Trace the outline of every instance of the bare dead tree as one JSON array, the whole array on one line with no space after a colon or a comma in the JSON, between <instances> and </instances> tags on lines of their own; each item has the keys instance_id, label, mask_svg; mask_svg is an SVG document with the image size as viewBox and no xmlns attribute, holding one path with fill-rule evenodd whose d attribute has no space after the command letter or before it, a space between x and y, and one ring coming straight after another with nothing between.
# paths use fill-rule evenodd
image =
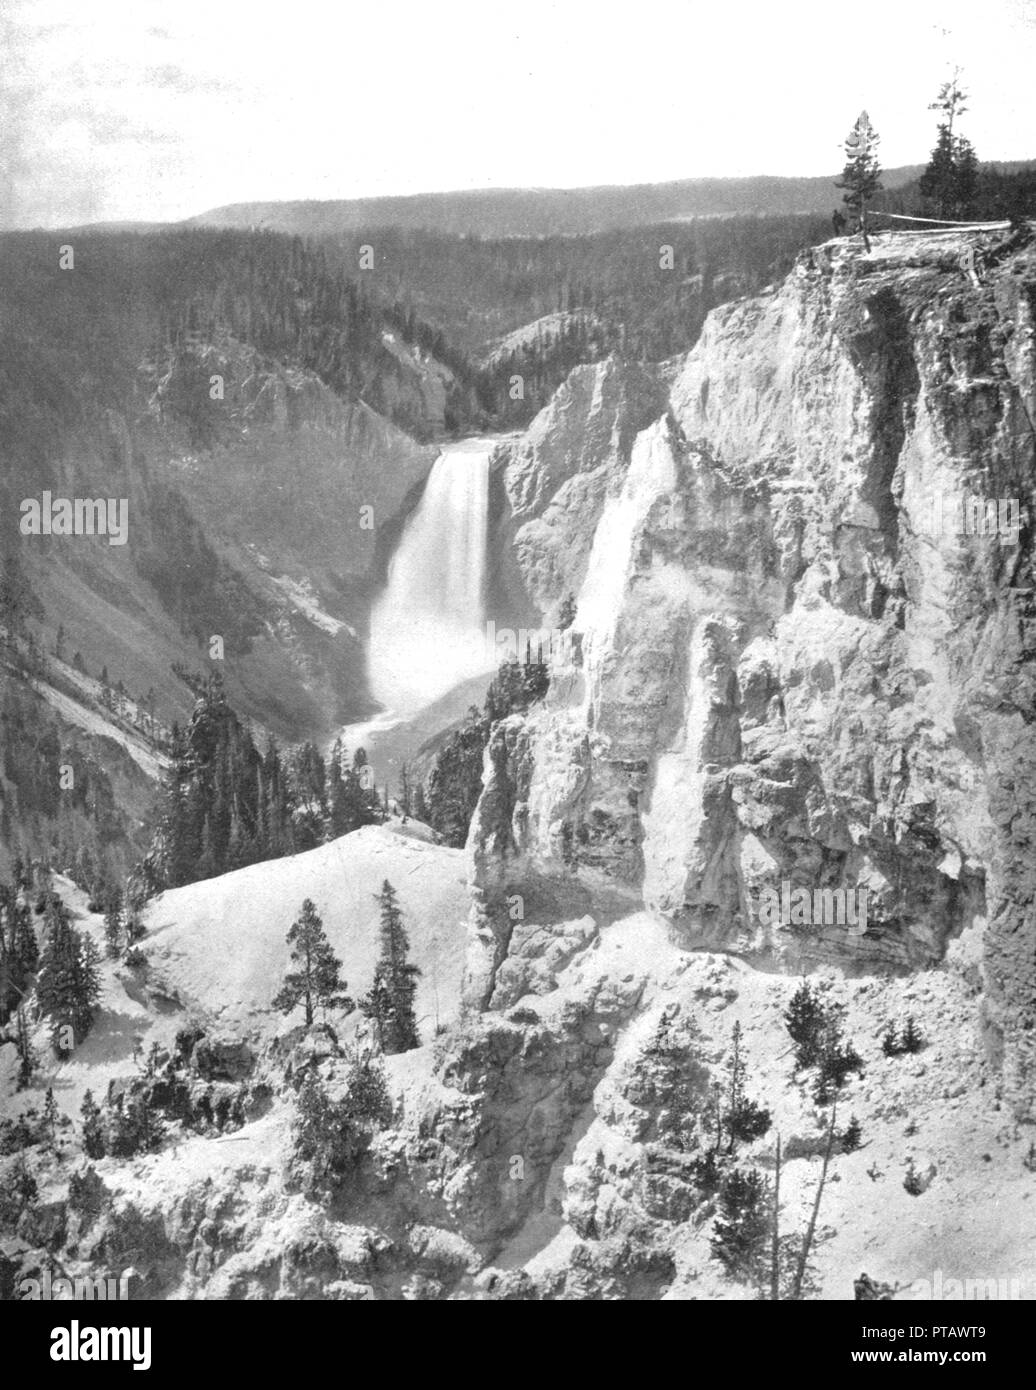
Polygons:
<instances>
[{"instance_id":1,"label":"bare dead tree","mask_svg":"<svg viewBox=\"0 0 1036 1390\"><path fill-rule=\"evenodd\" d=\"M771 1282L770 1295L771 1301L779 1301L779 1204L781 1161L781 1138L778 1131L776 1142L776 1157L773 1202L772 1242L771 1251Z\"/></svg>"},{"instance_id":2,"label":"bare dead tree","mask_svg":"<svg viewBox=\"0 0 1036 1390\"><path fill-rule=\"evenodd\" d=\"M794 1301L800 1298L809 1254L813 1242L816 1224L821 1202L834 1141L837 1103L832 1108L821 1173L809 1223L806 1230L793 1282L791 1297Z\"/></svg>"}]
</instances>

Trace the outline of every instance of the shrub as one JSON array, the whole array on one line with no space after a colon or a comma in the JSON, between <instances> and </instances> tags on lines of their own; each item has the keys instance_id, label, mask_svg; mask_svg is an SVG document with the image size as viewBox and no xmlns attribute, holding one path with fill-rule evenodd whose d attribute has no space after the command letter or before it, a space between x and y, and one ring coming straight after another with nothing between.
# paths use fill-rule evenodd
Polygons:
<instances>
[{"instance_id":1,"label":"shrub","mask_svg":"<svg viewBox=\"0 0 1036 1390\"><path fill-rule=\"evenodd\" d=\"M379 1129L384 1128L392 1118L392 1107L383 1067L377 1063L356 1061L350 1068L347 1079L348 1096L345 1105L350 1118L356 1121L368 1123Z\"/></svg>"},{"instance_id":2,"label":"shrub","mask_svg":"<svg viewBox=\"0 0 1036 1390\"><path fill-rule=\"evenodd\" d=\"M345 1097L337 1103L331 1099L315 1070L307 1071L297 1095L294 1119L292 1125L293 1149L290 1166L293 1176L308 1195L331 1195L366 1152L375 1133L386 1125L391 1117L391 1105L383 1069L379 1063L355 1061L348 1072Z\"/></svg>"},{"instance_id":3,"label":"shrub","mask_svg":"<svg viewBox=\"0 0 1036 1390\"><path fill-rule=\"evenodd\" d=\"M10 1155L21 1151L43 1141L45 1137L43 1121L35 1107L29 1107L17 1117L0 1119L0 1155Z\"/></svg>"},{"instance_id":4,"label":"shrub","mask_svg":"<svg viewBox=\"0 0 1036 1390\"><path fill-rule=\"evenodd\" d=\"M13 1225L25 1209L35 1203L38 1197L38 1186L27 1165L23 1155L19 1155L7 1169L0 1180L0 1221L5 1221Z\"/></svg>"},{"instance_id":5,"label":"shrub","mask_svg":"<svg viewBox=\"0 0 1036 1390\"><path fill-rule=\"evenodd\" d=\"M862 1128L857 1117L852 1115L848 1124L839 1136L839 1144L842 1153L853 1153L861 1147L862 1139Z\"/></svg>"},{"instance_id":6,"label":"shrub","mask_svg":"<svg viewBox=\"0 0 1036 1390\"><path fill-rule=\"evenodd\" d=\"M888 1057L905 1054L913 1054L918 1052L925 1046L925 1040L918 1027L913 1015L908 1015L901 1035L897 1035L897 1030L893 1024L888 1025L882 1039L882 1048L884 1055Z\"/></svg>"},{"instance_id":7,"label":"shrub","mask_svg":"<svg viewBox=\"0 0 1036 1390\"><path fill-rule=\"evenodd\" d=\"M144 1095L139 1093L117 1097L114 1105L107 1107L108 1128L107 1141L108 1152L114 1156L127 1157L143 1152L153 1151L160 1147L165 1137L165 1124Z\"/></svg>"},{"instance_id":8,"label":"shrub","mask_svg":"<svg viewBox=\"0 0 1036 1390\"><path fill-rule=\"evenodd\" d=\"M915 1165L914 1161L911 1157L908 1163L902 1186L910 1195L915 1196L921 1195L925 1189L923 1180Z\"/></svg>"},{"instance_id":9,"label":"shrub","mask_svg":"<svg viewBox=\"0 0 1036 1390\"><path fill-rule=\"evenodd\" d=\"M706 1197L710 1196L719 1189L722 1179L719 1167L716 1151L712 1147L694 1159L692 1166L693 1179L701 1194Z\"/></svg>"}]
</instances>

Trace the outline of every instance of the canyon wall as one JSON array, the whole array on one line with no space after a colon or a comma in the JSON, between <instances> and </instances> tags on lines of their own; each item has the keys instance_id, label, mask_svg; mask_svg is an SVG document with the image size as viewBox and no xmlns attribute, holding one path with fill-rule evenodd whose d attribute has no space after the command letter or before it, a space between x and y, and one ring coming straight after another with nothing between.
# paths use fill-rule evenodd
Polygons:
<instances>
[{"instance_id":1,"label":"canyon wall","mask_svg":"<svg viewBox=\"0 0 1036 1390\"><path fill-rule=\"evenodd\" d=\"M60 620L73 632L89 671L105 667L132 690L155 690L159 715L167 724L189 712L192 697L170 671L174 662L195 670L204 663L211 633L226 639L228 687L234 706L283 738L328 737L343 723L373 709L365 677L362 627L379 571L378 534L422 486L439 450L416 440L361 402L346 402L311 372L282 363L224 335L215 343L201 343L162 367L147 359L139 364L133 414L109 411L104 431L71 433L24 484L27 496L49 487L58 495L126 497L130 521L127 547L49 538L12 537L45 611L45 647ZM210 382L223 395L210 400Z\"/></svg>"},{"instance_id":2,"label":"canyon wall","mask_svg":"<svg viewBox=\"0 0 1036 1390\"><path fill-rule=\"evenodd\" d=\"M531 925L643 907L669 924L679 945L727 950L790 973L827 961L853 972L913 970L940 962L953 938L976 939L988 1046L1015 1107L1031 1114L1036 1004L1034 633L1031 508L1036 414L1036 254L1022 242L991 238L979 284L960 270L960 236L879 237L870 256L848 241L805 252L784 284L713 312L693 352L653 372L614 360L577 370L500 462L525 588L548 622L570 592L578 598L573 657L555 667L546 705L496 727L487 751L485 789L468 838L474 890L466 997L475 1008L512 1003ZM867 929L764 921L758 895L783 886L866 891ZM1003 501L997 534L957 535L949 505L963 495ZM943 526L931 523L938 497L946 498ZM527 897L521 927L507 905Z\"/></svg>"}]
</instances>

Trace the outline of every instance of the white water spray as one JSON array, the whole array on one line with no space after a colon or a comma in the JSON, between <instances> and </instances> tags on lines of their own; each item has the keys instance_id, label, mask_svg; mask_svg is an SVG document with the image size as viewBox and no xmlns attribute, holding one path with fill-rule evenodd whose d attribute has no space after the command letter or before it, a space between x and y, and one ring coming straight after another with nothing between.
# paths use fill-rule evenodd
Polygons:
<instances>
[{"instance_id":1,"label":"white water spray","mask_svg":"<svg viewBox=\"0 0 1036 1390\"><path fill-rule=\"evenodd\" d=\"M434 464L418 508L408 520L388 571L387 585L371 614L369 672L372 693L388 709L400 716L412 715L464 680L494 668L485 635L484 592L486 566L489 463L492 441L471 440L446 448Z\"/></svg>"}]
</instances>

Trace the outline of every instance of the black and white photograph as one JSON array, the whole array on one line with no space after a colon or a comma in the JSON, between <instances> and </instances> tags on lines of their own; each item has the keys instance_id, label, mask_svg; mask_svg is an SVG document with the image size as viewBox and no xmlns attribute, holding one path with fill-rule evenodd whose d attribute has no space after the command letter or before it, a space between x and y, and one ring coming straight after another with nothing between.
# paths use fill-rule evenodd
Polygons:
<instances>
[{"instance_id":1,"label":"black and white photograph","mask_svg":"<svg viewBox=\"0 0 1036 1390\"><path fill-rule=\"evenodd\" d=\"M6 1338L32 1325L41 1366L184 1367L198 1304L259 1305L240 1325L275 1341L297 1302L709 1302L729 1337L773 1350L783 1301L831 1304L823 1374L892 1362L989 1363L1036 1292L1036 12L1034 0L718 3L714 0L318 3L0 0L0 1292ZM312 1324L353 1340L367 1321L358 1308Z\"/></svg>"}]
</instances>

